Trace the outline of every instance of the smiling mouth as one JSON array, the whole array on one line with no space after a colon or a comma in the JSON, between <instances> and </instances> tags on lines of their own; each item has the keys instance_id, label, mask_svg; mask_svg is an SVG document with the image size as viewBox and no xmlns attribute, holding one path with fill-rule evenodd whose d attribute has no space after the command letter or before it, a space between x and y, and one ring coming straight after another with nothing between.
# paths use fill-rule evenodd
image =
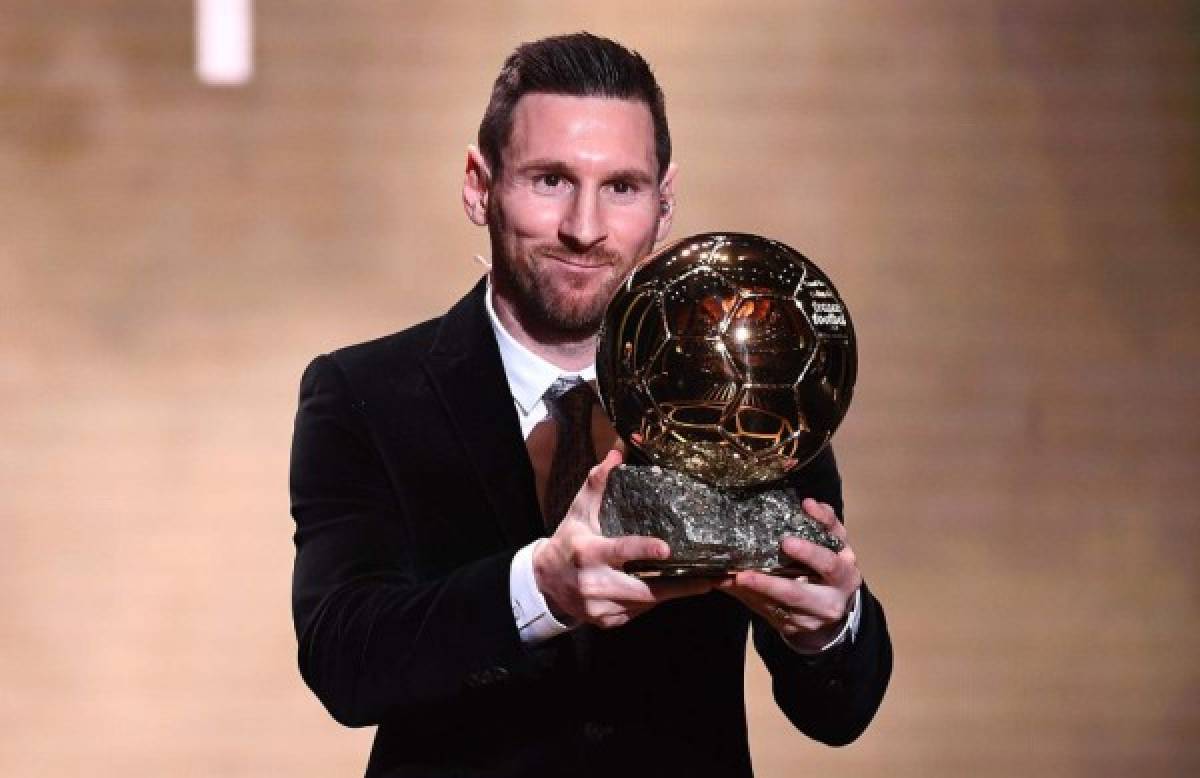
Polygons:
<instances>
[{"instance_id":1,"label":"smiling mouth","mask_svg":"<svg viewBox=\"0 0 1200 778\"><path fill-rule=\"evenodd\" d=\"M610 267L614 264L610 259L603 257L594 257L573 255L545 254L546 258L581 269L597 269Z\"/></svg>"}]
</instances>

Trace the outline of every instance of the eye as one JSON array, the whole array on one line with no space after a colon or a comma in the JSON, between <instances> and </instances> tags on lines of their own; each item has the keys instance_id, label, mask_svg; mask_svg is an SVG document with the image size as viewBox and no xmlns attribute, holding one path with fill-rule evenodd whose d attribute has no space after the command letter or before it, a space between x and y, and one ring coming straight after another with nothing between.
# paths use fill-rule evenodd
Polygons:
<instances>
[{"instance_id":1,"label":"eye","mask_svg":"<svg viewBox=\"0 0 1200 778\"><path fill-rule=\"evenodd\" d=\"M542 194L552 194L561 190L566 187L567 183L563 177L556 173L543 173L533 176L533 187L534 191Z\"/></svg>"},{"instance_id":2,"label":"eye","mask_svg":"<svg viewBox=\"0 0 1200 778\"><path fill-rule=\"evenodd\" d=\"M608 189L613 199L619 202L629 202L635 199L639 194L640 190L637 184L631 181L625 180L615 180L608 185Z\"/></svg>"}]
</instances>

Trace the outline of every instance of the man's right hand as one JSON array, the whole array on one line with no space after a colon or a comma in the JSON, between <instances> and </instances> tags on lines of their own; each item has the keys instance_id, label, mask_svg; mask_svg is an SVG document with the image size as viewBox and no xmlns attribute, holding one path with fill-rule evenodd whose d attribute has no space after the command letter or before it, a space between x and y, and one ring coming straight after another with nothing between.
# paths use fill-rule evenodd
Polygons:
<instances>
[{"instance_id":1,"label":"man's right hand","mask_svg":"<svg viewBox=\"0 0 1200 778\"><path fill-rule=\"evenodd\" d=\"M623 572L623 565L632 560L666 559L671 551L664 540L645 536L605 537L601 534L598 517L601 500L610 471L622 461L621 453L614 449L592 470L553 536L538 546L533 559L535 581L557 619L567 625L586 623L605 628L622 626L638 615L667 600L705 593L713 588L714 582L707 579L662 580L649 583Z\"/></svg>"}]
</instances>

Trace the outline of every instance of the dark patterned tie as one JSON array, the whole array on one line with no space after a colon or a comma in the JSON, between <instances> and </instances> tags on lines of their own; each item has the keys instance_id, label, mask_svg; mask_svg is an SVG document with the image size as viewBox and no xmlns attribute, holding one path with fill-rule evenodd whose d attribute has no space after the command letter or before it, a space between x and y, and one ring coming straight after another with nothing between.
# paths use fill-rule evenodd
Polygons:
<instances>
[{"instance_id":1,"label":"dark patterned tie","mask_svg":"<svg viewBox=\"0 0 1200 778\"><path fill-rule=\"evenodd\" d=\"M544 395L544 400L557 426L557 440L546 487L544 519L548 532L552 533L564 517L592 467L597 464L592 434L592 410L596 397L591 385L576 376L558 378Z\"/></svg>"}]
</instances>

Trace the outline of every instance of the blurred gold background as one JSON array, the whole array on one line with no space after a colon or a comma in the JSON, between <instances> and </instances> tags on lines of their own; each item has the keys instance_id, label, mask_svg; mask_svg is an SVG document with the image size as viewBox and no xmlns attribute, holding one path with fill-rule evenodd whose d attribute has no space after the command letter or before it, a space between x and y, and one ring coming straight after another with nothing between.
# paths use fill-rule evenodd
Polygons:
<instances>
[{"instance_id":1,"label":"blurred gold background","mask_svg":"<svg viewBox=\"0 0 1200 778\"><path fill-rule=\"evenodd\" d=\"M192 72L192 4L183 0L0 0L0 632L0 774L7 776L318 776L362 774L371 732L340 729L298 679L289 609L291 552L286 470L298 375L313 354L404 327L442 311L478 277L487 237L464 220L458 194L464 158L501 59L520 41L581 28L615 37L644 52L663 81L682 174L675 237L715 228L759 232L793 244L831 272L854 313L863 351L857 399L838 439L853 544L890 617L897 658L892 688L873 726L855 746L830 751L795 734L772 706L760 666L747 669L754 760L761 776L1188 776L1200 773L1200 420L1200 11L1189 2L550 2L258 1L255 80L237 90L202 87Z\"/></svg>"}]
</instances>

